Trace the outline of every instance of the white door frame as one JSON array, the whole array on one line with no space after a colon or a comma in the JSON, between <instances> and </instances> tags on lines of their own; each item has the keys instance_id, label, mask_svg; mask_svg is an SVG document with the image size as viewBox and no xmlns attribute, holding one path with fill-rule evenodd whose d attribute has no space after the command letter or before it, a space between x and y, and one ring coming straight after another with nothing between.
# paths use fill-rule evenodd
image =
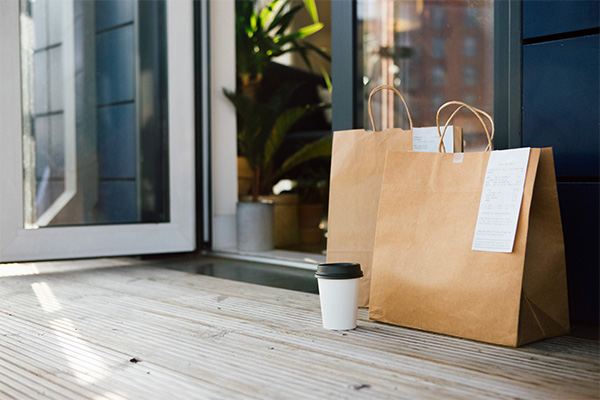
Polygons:
<instances>
[{"instance_id":1,"label":"white door frame","mask_svg":"<svg viewBox=\"0 0 600 400\"><path fill-rule=\"evenodd\" d=\"M0 107L0 262L74 258L192 251L196 248L195 183L194 140L195 136L194 115L194 103L193 4L191 0L167 1L167 32L169 120L169 187L170 221L165 223L153 223L60 227L25 229L23 211L23 181L20 58L19 21L19 1L0 1Z\"/></svg>"},{"instance_id":2,"label":"white door frame","mask_svg":"<svg viewBox=\"0 0 600 400\"><path fill-rule=\"evenodd\" d=\"M210 81L211 139L212 203L212 247L217 250L226 249L235 249L236 243L236 204L238 195L237 190L237 135L236 110L223 94L223 88L230 90L236 89L235 29L235 0L218 0L210 2L210 52L211 72Z\"/></svg>"}]
</instances>

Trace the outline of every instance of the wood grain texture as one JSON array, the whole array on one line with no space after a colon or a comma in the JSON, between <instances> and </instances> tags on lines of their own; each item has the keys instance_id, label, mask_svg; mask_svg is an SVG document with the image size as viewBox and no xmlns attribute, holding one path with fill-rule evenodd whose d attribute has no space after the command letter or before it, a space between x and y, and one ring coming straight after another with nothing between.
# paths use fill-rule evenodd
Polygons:
<instances>
[{"instance_id":1,"label":"wood grain texture","mask_svg":"<svg viewBox=\"0 0 600 400\"><path fill-rule=\"evenodd\" d=\"M366 309L359 310L359 325L356 330L343 332L327 331L321 327L318 295L261 286L118 261L102 260L96 270L87 261L85 270L62 272L54 267L50 273L0 277L0 398L17 399L410 399L599 399L600 367L598 341L561 337L536 343L517 349L491 345L382 324L369 321Z\"/></svg>"}]
</instances>

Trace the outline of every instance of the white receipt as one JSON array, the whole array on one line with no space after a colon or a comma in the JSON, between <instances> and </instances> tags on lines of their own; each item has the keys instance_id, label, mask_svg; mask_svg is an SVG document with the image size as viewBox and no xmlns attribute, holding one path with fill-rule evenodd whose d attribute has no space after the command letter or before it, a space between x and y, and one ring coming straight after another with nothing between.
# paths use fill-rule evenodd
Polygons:
<instances>
[{"instance_id":1,"label":"white receipt","mask_svg":"<svg viewBox=\"0 0 600 400\"><path fill-rule=\"evenodd\" d=\"M473 241L472 250L511 253L513 249L519 215L522 202L525 181L530 152L530 148L514 149L491 152L488 163L482 191L477 222Z\"/></svg>"},{"instance_id":2,"label":"white receipt","mask_svg":"<svg viewBox=\"0 0 600 400\"><path fill-rule=\"evenodd\" d=\"M416 128L413 128L413 151L422 152L438 152L439 142L439 135L437 127L428 127ZM444 146L447 153L454 153L454 133L453 126L448 126L443 140Z\"/></svg>"}]
</instances>

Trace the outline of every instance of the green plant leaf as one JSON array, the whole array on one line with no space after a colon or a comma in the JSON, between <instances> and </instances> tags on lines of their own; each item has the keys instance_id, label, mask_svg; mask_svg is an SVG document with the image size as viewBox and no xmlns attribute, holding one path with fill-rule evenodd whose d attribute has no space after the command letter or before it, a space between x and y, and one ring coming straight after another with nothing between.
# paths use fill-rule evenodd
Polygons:
<instances>
[{"instance_id":1,"label":"green plant leaf","mask_svg":"<svg viewBox=\"0 0 600 400\"><path fill-rule=\"evenodd\" d=\"M332 91L332 82L329 74L325 68L321 66L320 69L322 75L325 81L326 86L329 92L331 93Z\"/></svg>"},{"instance_id":2,"label":"green plant leaf","mask_svg":"<svg viewBox=\"0 0 600 400\"><path fill-rule=\"evenodd\" d=\"M261 22L261 26L264 31L268 31L267 26L269 26L272 21L287 4L289 0L273 0L259 11L259 17Z\"/></svg>"},{"instance_id":3,"label":"green plant leaf","mask_svg":"<svg viewBox=\"0 0 600 400\"><path fill-rule=\"evenodd\" d=\"M315 158L331 156L332 142L332 135L328 135L318 140L307 144L301 148L295 153L288 157L281 166L280 169L275 172L274 177L279 177L290 171L290 170L303 163Z\"/></svg>"},{"instance_id":4,"label":"green plant leaf","mask_svg":"<svg viewBox=\"0 0 600 400\"><path fill-rule=\"evenodd\" d=\"M299 53L302 59L309 70L310 71L312 72L313 70L312 66L308 57L307 50L304 48L300 48L300 50L297 50L297 53Z\"/></svg>"},{"instance_id":5,"label":"green plant leaf","mask_svg":"<svg viewBox=\"0 0 600 400\"><path fill-rule=\"evenodd\" d=\"M286 12L279 15L273 21L269 26L268 32L270 32L276 29L274 33L274 37L281 36L288 29L296 14L302 9L302 4L297 6L293 7Z\"/></svg>"},{"instance_id":6,"label":"green plant leaf","mask_svg":"<svg viewBox=\"0 0 600 400\"><path fill-rule=\"evenodd\" d=\"M302 39L313 34L317 32L323 28L323 23L315 23L317 24L312 24L299 29L298 31L283 35L278 38L277 43L281 44L285 44L293 41L298 39ZM297 47L302 47L297 44Z\"/></svg>"},{"instance_id":7,"label":"green plant leaf","mask_svg":"<svg viewBox=\"0 0 600 400\"><path fill-rule=\"evenodd\" d=\"M284 139L287 132L293 125L309 111L309 107L294 107L284 110L276 120L269 136L265 144L263 167L267 167L271 162L274 155L276 153Z\"/></svg>"},{"instance_id":8,"label":"green plant leaf","mask_svg":"<svg viewBox=\"0 0 600 400\"><path fill-rule=\"evenodd\" d=\"M306 49L314 52L326 60L330 62L331 60L331 55L326 51L306 41L302 41L302 46L306 48Z\"/></svg>"},{"instance_id":9,"label":"green plant leaf","mask_svg":"<svg viewBox=\"0 0 600 400\"><path fill-rule=\"evenodd\" d=\"M298 34L300 35L300 39L311 35L321 30L324 26L324 24L320 22L319 22L312 24L299 29Z\"/></svg>"},{"instance_id":10,"label":"green plant leaf","mask_svg":"<svg viewBox=\"0 0 600 400\"><path fill-rule=\"evenodd\" d=\"M260 26L260 16L256 14L252 14L249 20L249 29L246 29L246 32L250 34L249 36L252 36L252 33L257 31Z\"/></svg>"},{"instance_id":11,"label":"green plant leaf","mask_svg":"<svg viewBox=\"0 0 600 400\"><path fill-rule=\"evenodd\" d=\"M304 0L304 4L310 15L314 23L320 22L319 21L318 13L315 0Z\"/></svg>"},{"instance_id":12,"label":"green plant leaf","mask_svg":"<svg viewBox=\"0 0 600 400\"><path fill-rule=\"evenodd\" d=\"M280 19L287 13L285 13L287 6L287 0L286 3L283 7L280 7L272 18L268 28L266 28L266 31L270 31L279 24Z\"/></svg>"}]
</instances>

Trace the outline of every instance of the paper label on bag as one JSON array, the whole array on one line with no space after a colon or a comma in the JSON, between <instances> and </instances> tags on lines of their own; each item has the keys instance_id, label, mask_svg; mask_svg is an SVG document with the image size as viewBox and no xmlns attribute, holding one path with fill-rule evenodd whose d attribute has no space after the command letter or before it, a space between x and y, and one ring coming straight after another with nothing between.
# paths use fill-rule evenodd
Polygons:
<instances>
[{"instance_id":1,"label":"paper label on bag","mask_svg":"<svg viewBox=\"0 0 600 400\"><path fill-rule=\"evenodd\" d=\"M437 127L426 127L416 128L413 128L413 151L422 152L438 152L439 142L439 135ZM444 146L447 153L454 153L454 131L453 126L448 126L443 140Z\"/></svg>"},{"instance_id":2,"label":"paper label on bag","mask_svg":"<svg viewBox=\"0 0 600 400\"><path fill-rule=\"evenodd\" d=\"M464 153L454 153L453 162L454 163L462 163L464 159Z\"/></svg>"},{"instance_id":3,"label":"paper label on bag","mask_svg":"<svg viewBox=\"0 0 600 400\"><path fill-rule=\"evenodd\" d=\"M488 163L482 191L478 215L473 242L472 250L511 253L513 249L519 215L522 202L526 175L530 152L530 148L495 151L491 152Z\"/></svg>"}]
</instances>

